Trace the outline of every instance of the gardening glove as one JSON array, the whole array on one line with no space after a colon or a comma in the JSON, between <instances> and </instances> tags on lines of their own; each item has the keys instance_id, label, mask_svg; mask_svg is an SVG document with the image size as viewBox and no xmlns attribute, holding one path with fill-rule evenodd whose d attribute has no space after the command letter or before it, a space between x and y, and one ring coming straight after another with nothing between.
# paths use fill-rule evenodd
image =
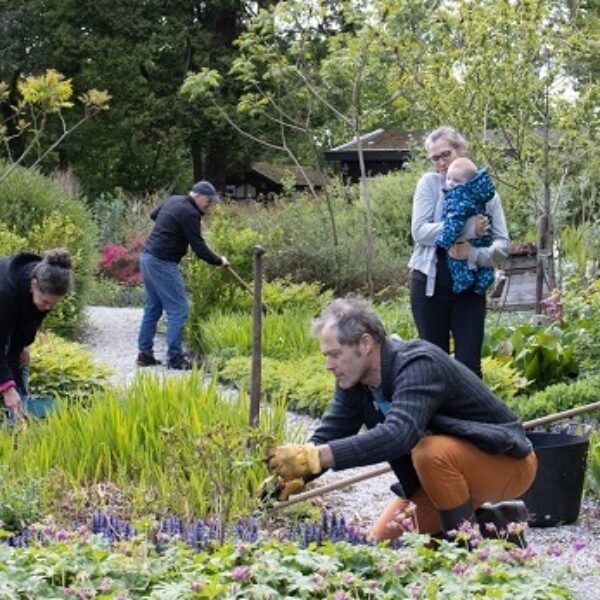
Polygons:
<instances>
[{"instance_id":1,"label":"gardening glove","mask_svg":"<svg viewBox=\"0 0 600 600\"><path fill-rule=\"evenodd\" d=\"M303 479L295 479L286 481L276 475L272 475L265 479L259 486L257 490L257 494L262 504L268 504L273 500L280 501L284 501L288 500L290 496L299 493L305 489L305 483Z\"/></svg>"},{"instance_id":2,"label":"gardening glove","mask_svg":"<svg viewBox=\"0 0 600 600\"><path fill-rule=\"evenodd\" d=\"M288 444L271 448L267 452L267 460L268 468L283 479L288 481L310 475L319 475L322 471L318 448L313 444Z\"/></svg>"}]
</instances>

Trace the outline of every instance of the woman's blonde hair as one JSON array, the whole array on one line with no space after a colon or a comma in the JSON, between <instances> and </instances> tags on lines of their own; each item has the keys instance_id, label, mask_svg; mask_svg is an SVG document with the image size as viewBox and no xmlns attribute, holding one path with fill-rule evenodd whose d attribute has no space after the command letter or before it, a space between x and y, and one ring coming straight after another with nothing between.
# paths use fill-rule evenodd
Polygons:
<instances>
[{"instance_id":1,"label":"woman's blonde hair","mask_svg":"<svg viewBox=\"0 0 600 600\"><path fill-rule=\"evenodd\" d=\"M469 148L468 143L463 135L451 126L445 125L439 127L430 133L427 137L424 144L425 149L427 150L437 141L441 138L446 139L451 146L458 150L462 150L463 153L467 153Z\"/></svg>"}]
</instances>

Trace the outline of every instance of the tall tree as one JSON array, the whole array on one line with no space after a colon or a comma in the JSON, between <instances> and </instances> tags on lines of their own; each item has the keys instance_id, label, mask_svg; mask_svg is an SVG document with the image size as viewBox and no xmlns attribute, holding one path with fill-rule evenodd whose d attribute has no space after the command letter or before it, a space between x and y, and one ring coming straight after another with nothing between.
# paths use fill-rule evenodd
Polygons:
<instances>
[{"instance_id":1,"label":"tall tree","mask_svg":"<svg viewBox=\"0 0 600 600\"><path fill-rule=\"evenodd\" d=\"M243 92L238 101L237 114L250 114L270 125L258 141L272 148L284 151L297 165L303 148L322 150L325 133L336 132L346 138L350 135L356 139L361 169L361 192L366 218L365 255L369 292L373 295L372 266L373 254L372 219L367 170L363 159L362 136L382 122L390 122L405 106L402 101L402 70L393 56L398 44L393 36L381 36L381 32L410 24L419 31L419 15L430 13L438 2L424 2L416 9L413 3L384 0L376 3L348 1L334 3L326 0L317 0L308 3L301 0L284 0L267 11L261 11L238 41L240 53L229 74L241 84ZM183 91L198 97L219 84L215 71L205 70L188 78ZM220 115L240 132L244 133L235 121L236 115L229 114L221 106ZM332 234L335 240L335 220L329 203ZM221 105L218 97L209 96L217 107ZM306 154L316 163L319 157Z\"/></svg>"},{"instance_id":2,"label":"tall tree","mask_svg":"<svg viewBox=\"0 0 600 600\"><path fill-rule=\"evenodd\" d=\"M187 73L204 65L226 70L235 52L231 42L240 34L252 3L242 0L224 0L217 2L139 0L127 3L104 0L32 0L30 4L11 0L0 0L10 11L0 16L0 22L8 32L13 21L28 23L23 28L23 35L11 45L12 55L27 58L13 68L13 72L34 72L53 67L72 79L76 94L89 87L107 88L113 98L111 113L101 122L92 124L64 145L60 154L53 157L54 163L72 167L81 177L89 190L98 191L119 187L129 190L156 189L189 183L192 178L208 177L223 186L226 176L245 156L244 145L231 131L216 120L212 111L201 106L193 107L179 97L177 92Z\"/></svg>"}]
</instances>

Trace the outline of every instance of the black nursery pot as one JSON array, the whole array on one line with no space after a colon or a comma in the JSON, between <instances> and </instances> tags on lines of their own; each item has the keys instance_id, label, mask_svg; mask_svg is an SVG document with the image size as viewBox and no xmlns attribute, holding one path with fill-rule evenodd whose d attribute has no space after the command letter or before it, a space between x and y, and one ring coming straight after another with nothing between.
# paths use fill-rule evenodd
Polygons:
<instances>
[{"instance_id":1,"label":"black nursery pot","mask_svg":"<svg viewBox=\"0 0 600 600\"><path fill-rule=\"evenodd\" d=\"M530 515L529 524L534 527L548 527L575 522L579 516L589 442L587 435L573 435L564 433L532 432L527 435L532 443L538 459L538 469L536 477L531 487L522 497Z\"/></svg>"}]
</instances>

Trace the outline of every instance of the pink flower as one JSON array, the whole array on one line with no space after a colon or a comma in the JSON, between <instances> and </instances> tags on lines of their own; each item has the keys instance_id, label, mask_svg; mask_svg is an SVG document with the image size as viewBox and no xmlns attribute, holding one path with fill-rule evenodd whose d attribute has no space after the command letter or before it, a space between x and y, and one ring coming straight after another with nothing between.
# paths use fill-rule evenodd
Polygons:
<instances>
[{"instance_id":1,"label":"pink flower","mask_svg":"<svg viewBox=\"0 0 600 600\"><path fill-rule=\"evenodd\" d=\"M574 550L579 551L587 547L587 543L583 540L579 539L577 539L572 542L572 546Z\"/></svg>"},{"instance_id":2,"label":"pink flower","mask_svg":"<svg viewBox=\"0 0 600 600\"><path fill-rule=\"evenodd\" d=\"M236 581L247 581L251 576L251 572L250 567L246 566L238 566L233 569L232 574L232 578Z\"/></svg>"},{"instance_id":3,"label":"pink flower","mask_svg":"<svg viewBox=\"0 0 600 600\"><path fill-rule=\"evenodd\" d=\"M195 581L193 581L190 587L192 592L196 593L200 591L202 586L201 585L199 582Z\"/></svg>"},{"instance_id":4,"label":"pink flower","mask_svg":"<svg viewBox=\"0 0 600 600\"><path fill-rule=\"evenodd\" d=\"M556 557L561 556L563 552L561 547L557 544L551 544L547 549L547 554L551 556Z\"/></svg>"}]
</instances>

